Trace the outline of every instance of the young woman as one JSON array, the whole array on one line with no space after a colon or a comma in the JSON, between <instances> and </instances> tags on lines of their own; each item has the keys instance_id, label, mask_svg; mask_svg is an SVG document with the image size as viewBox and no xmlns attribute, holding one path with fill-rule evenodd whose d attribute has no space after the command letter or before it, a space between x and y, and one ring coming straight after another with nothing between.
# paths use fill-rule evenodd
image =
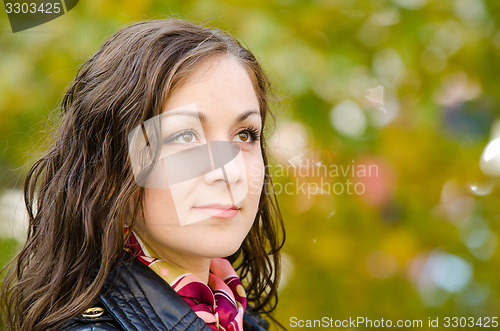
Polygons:
<instances>
[{"instance_id":1,"label":"young woman","mask_svg":"<svg viewBox=\"0 0 500 331\"><path fill-rule=\"evenodd\" d=\"M4 326L10 330L262 330L269 324L260 316L275 309L280 271L280 250L284 240L283 224L267 169L266 146L262 132L269 114L269 84L259 64L251 52L225 33L180 20L166 19L132 24L113 34L96 54L83 65L62 100L62 121L51 149L29 171L25 184L25 198L29 219L27 241L7 271L1 291Z\"/></svg>"}]
</instances>

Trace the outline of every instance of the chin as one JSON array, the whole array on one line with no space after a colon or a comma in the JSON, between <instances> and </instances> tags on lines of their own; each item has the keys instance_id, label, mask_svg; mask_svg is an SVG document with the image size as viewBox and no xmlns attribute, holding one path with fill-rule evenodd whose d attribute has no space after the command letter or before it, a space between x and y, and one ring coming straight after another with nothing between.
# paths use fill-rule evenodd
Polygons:
<instances>
[{"instance_id":1,"label":"chin","mask_svg":"<svg viewBox=\"0 0 500 331\"><path fill-rule=\"evenodd\" d=\"M227 257L232 255L241 247L242 241L236 241L232 240L234 241L230 243L224 243L224 245L221 245L221 242L215 242L216 246L210 247L205 250L205 254L210 258L222 258Z\"/></svg>"}]
</instances>

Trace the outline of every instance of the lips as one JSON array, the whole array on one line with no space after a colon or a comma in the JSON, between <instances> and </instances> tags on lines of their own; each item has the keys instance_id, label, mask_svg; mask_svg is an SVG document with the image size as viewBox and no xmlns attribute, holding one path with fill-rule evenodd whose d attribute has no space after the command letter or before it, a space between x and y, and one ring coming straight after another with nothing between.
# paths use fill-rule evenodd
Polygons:
<instances>
[{"instance_id":1,"label":"lips","mask_svg":"<svg viewBox=\"0 0 500 331\"><path fill-rule=\"evenodd\" d=\"M212 217L221 218L230 218L236 216L240 212L240 208L236 205L222 204L205 204L207 205L196 206L192 208L199 212L204 213Z\"/></svg>"}]
</instances>

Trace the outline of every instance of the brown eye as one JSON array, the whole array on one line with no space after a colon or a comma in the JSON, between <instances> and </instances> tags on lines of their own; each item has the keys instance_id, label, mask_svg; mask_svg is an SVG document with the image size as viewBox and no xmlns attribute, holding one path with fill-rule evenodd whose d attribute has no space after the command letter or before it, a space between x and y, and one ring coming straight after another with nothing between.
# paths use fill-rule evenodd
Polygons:
<instances>
[{"instance_id":1,"label":"brown eye","mask_svg":"<svg viewBox=\"0 0 500 331\"><path fill-rule=\"evenodd\" d=\"M172 142L175 143L179 143L183 144L194 143L198 141L198 137L196 133L194 132L188 131L187 131L179 133L172 138L167 139L166 143Z\"/></svg>"},{"instance_id":2,"label":"brown eye","mask_svg":"<svg viewBox=\"0 0 500 331\"><path fill-rule=\"evenodd\" d=\"M193 137L194 138L192 134L186 133L181 136L182 141L188 143L193 141Z\"/></svg>"},{"instance_id":3,"label":"brown eye","mask_svg":"<svg viewBox=\"0 0 500 331\"><path fill-rule=\"evenodd\" d=\"M249 141L250 137L249 133L247 132L240 132L238 135L239 139L243 142L245 142Z\"/></svg>"}]
</instances>

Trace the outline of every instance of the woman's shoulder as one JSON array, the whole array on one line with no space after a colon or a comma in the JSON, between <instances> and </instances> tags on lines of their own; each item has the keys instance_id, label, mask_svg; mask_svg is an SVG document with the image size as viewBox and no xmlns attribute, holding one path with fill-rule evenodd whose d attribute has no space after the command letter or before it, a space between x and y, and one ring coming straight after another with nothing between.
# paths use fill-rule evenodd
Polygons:
<instances>
[{"instance_id":1,"label":"woman's shoulder","mask_svg":"<svg viewBox=\"0 0 500 331\"><path fill-rule=\"evenodd\" d=\"M211 330L196 314L186 302L165 282L149 268L133 257L126 255L122 261L111 271L95 305L80 315L65 323L61 330L66 331L117 330ZM244 314L244 331L262 331L267 330L269 326L268 322L250 308Z\"/></svg>"},{"instance_id":2,"label":"woman's shoulder","mask_svg":"<svg viewBox=\"0 0 500 331\"><path fill-rule=\"evenodd\" d=\"M171 287L140 261L139 261L128 254L111 270L98 298L91 309L65 323L61 330L67 331L88 330L210 330L203 321L194 312L191 308Z\"/></svg>"},{"instance_id":3,"label":"woman's shoulder","mask_svg":"<svg viewBox=\"0 0 500 331\"><path fill-rule=\"evenodd\" d=\"M113 331L124 330L115 318L107 311L101 307L93 307L93 309L97 308L102 309L102 313L95 316L86 316L85 313L77 317L66 323L64 327L59 330L64 331ZM268 321L252 311L250 309L245 313L243 323L245 331L264 331L269 329L269 325Z\"/></svg>"}]
</instances>

